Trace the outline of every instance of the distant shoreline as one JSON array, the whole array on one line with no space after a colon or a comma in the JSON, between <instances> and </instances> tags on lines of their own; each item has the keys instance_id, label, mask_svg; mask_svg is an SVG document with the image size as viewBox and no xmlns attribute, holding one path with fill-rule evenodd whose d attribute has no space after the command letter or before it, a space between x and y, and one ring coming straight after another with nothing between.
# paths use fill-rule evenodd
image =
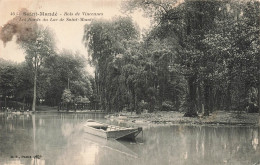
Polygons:
<instances>
[{"instance_id":1,"label":"distant shoreline","mask_svg":"<svg viewBox=\"0 0 260 165\"><path fill-rule=\"evenodd\" d=\"M244 113L232 112L216 111L209 115L210 116L205 116L199 115L199 117L184 117L184 113L180 112L172 111L168 112L160 111L161 112L151 113L145 113L138 115L129 113L125 113L111 114L106 116L107 119L117 121L121 123L124 123L135 126L139 126L160 125L171 125L180 124L203 125L212 125L216 126L220 125L231 126L258 126L259 120L260 117L258 113Z\"/></svg>"},{"instance_id":2,"label":"distant shoreline","mask_svg":"<svg viewBox=\"0 0 260 165\"><path fill-rule=\"evenodd\" d=\"M104 114L106 119L109 120L116 121L120 123L124 123L130 126L138 126L161 125L171 125L180 124L203 125L210 125L217 126L221 125L230 126L258 126L260 119L259 113L250 113L230 111L231 112L221 111L215 111L208 116L204 116L200 113L198 117L184 117L184 112L172 111L167 112L165 111L161 111L150 113L146 113L138 114L129 112L109 113L99 110L75 110L77 111L72 110L66 111L68 110L62 110L58 111L56 107L42 106L38 106L35 112L31 111L27 111L21 112L20 111L14 112L7 112L1 111L0 114L17 114L17 115L21 114L46 113L66 113L89 114Z\"/></svg>"}]
</instances>

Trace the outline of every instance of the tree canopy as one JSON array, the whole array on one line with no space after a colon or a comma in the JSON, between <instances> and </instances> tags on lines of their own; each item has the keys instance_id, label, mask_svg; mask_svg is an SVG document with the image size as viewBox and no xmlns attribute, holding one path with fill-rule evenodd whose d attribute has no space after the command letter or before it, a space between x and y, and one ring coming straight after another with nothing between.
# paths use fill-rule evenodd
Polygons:
<instances>
[{"instance_id":1,"label":"tree canopy","mask_svg":"<svg viewBox=\"0 0 260 165\"><path fill-rule=\"evenodd\" d=\"M26 52L26 62L21 64L7 63L1 67L0 78L1 95L5 97L16 97L20 99L44 99L47 105L56 105L60 102L78 102L91 103L92 107L99 108L108 112L116 112L124 110L139 113L146 109L150 112L161 110L173 110L184 111L186 116L197 116L199 112L207 115L216 110L240 110L255 111L260 103L260 62L259 48L260 2L255 0L239 1L198 1L186 0L182 2L171 0L158 1L154 0L127 0L122 2L122 9L126 12L131 12L137 9L143 10L146 17L153 19L151 29L146 34L141 34L139 28L133 21L131 17L115 17L109 20L101 20L97 19L84 26L83 43L88 50L89 60L85 58L77 52L66 50L58 52L55 48L55 39L50 29L33 24L24 26L12 20L1 29L0 38L5 44L15 35L19 36L17 42ZM85 70L85 66L88 61L95 69L94 77L89 76ZM27 30L31 37L22 34L23 29ZM12 34L6 33L11 30Z\"/></svg>"},{"instance_id":2,"label":"tree canopy","mask_svg":"<svg viewBox=\"0 0 260 165\"><path fill-rule=\"evenodd\" d=\"M147 17L151 18L153 22L151 30L141 38L138 38L138 30L129 18L116 18L111 21L99 20L93 22L85 27L84 41L96 70L95 81L97 93L103 108L109 111L117 111L125 108L137 112L141 109L149 109L150 111L168 109L184 110L187 116L197 116L197 112L203 112L205 116L216 109L237 110L244 110L251 104L255 105L260 102L259 80L259 2L254 0L246 1L191 1L187 0L181 3L177 1L153 1L140 0L136 1L124 1L122 7L126 13L138 9L142 9Z\"/></svg>"}]
</instances>

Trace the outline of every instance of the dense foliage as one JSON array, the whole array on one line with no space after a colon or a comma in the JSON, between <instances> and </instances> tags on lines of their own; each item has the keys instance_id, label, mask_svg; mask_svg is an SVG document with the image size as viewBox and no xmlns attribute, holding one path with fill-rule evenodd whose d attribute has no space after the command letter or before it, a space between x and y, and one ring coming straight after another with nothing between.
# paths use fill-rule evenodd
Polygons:
<instances>
[{"instance_id":1,"label":"dense foliage","mask_svg":"<svg viewBox=\"0 0 260 165\"><path fill-rule=\"evenodd\" d=\"M259 27L260 6L258 1L191 1L187 0L180 4L175 1L136 0L132 1L125 1L122 6L127 12L140 8L153 20L153 26L149 33L145 34L141 40L137 34L137 30L130 18L116 18L111 21L97 21L85 26L84 40L91 56L91 60L96 69L95 81L97 88L96 92L103 109L110 111L120 111L124 109L139 112L146 108L150 111L158 110L186 110L186 116L197 116L198 110L206 115L217 109L236 110L253 110L249 107L256 107L259 102L260 96L259 91L260 87L259 80L260 76L259 47Z\"/></svg>"},{"instance_id":2,"label":"dense foliage","mask_svg":"<svg viewBox=\"0 0 260 165\"><path fill-rule=\"evenodd\" d=\"M57 53L51 31L32 24L29 41L26 35L16 35L21 36L18 43L25 51L27 55L25 63L17 64L6 61L0 61L0 94L5 100L14 98L25 103L30 102L33 98L33 90L38 101L43 100L48 105L54 106L61 102L68 104L73 103L90 103L93 108L98 108L110 112L116 112L124 110L139 113L145 110L151 112L161 110L170 111L175 110L184 111L186 116L197 116L198 111L206 115L215 110L234 110L256 112L260 106L260 40L259 36L260 22L260 2L255 0L241 1L198 1L186 0L181 3L174 0L159 1L155 0L128 0L122 2L122 9L129 12L139 9L143 10L146 16L151 18L153 24L147 33L142 34L130 17L116 17L110 20L95 20L85 26L83 40L89 54L89 62L95 69L95 75L92 79L85 70L86 59L77 53L73 53L67 50ZM7 35L3 32L14 26L16 22L11 22L3 28L0 37L6 44L12 36Z\"/></svg>"},{"instance_id":3,"label":"dense foliage","mask_svg":"<svg viewBox=\"0 0 260 165\"><path fill-rule=\"evenodd\" d=\"M30 23L23 23L23 21L16 21L24 18L24 15L18 15L6 23L0 30L0 39L3 41L4 45L11 41L14 35L16 38L16 42L25 53L25 62L18 64L3 60L1 60L0 71L0 85L1 107L15 107L10 102L12 101L21 106L15 106L16 108L26 107L35 111L36 103L44 103L51 106L55 106L62 102L68 102L67 98L61 96L68 91L71 93L70 102L88 102L89 99L93 97L93 91L90 77L85 70L87 60L82 55L65 50L58 53L56 46L54 34L50 28L44 27L34 20ZM21 9L21 12L30 12L26 9ZM34 18L34 16L29 16L29 18Z\"/></svg>"},{"instance_id":4,"label":"dense foliage","mask_svg":"<svg viewBox=\"0 0 260 165\"><path fill-rule=\"evenodd\" d=\"M90 102L88 100L93 97L93 91L91 82L91 78L85 70L86 61L84 57L78 54L73 53L68 51L64 51L58 54L52 54L50 57L46 58L44 62L37 72L37 93L36 97L37 99L37 103L43 103L50 106L56 106L62 102L86 102ZM33 92L33 87L34 75L33 71L30 66L31 62L26 61L19 64L4 60L0 58L0 92L2 100L1 101L1 107L18 108L32 108ZM64 93L70 93L70 97L64 97ZM22 103L18 105L13 103L14 101L20 103Z\"/></svg>"}]
</instances>

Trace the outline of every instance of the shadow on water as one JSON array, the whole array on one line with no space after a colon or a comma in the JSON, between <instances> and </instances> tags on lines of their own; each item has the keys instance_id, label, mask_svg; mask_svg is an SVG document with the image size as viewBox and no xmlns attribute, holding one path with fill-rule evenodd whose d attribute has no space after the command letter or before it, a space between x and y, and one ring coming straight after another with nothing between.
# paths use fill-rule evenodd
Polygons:
<instances>
[{"instance_id":1,"label":"shadow on water","mask_svg":"<svg viewBox=\"0 0 260 165\"><path fill-rule=\"evenodd\" d=\"M259 162L260 149L259 145L260 137L260 131L259 127L198 126L182 125L149 127L145 128L143 138L139 135L136 142L107 140L83 132L83 128L84 122L88 119L92 119L112 124L110 121L104 119L104 114L88 114L66 113L38 113L34 114L0 114L0 164L29 165L37 164L44 165L66 165L75 164L80 165L93 164L100 165L104 164L109 165L125 164L127 165L134 164L145 165L170 164L215 165L230 164L243 165L247 164L252 165Z\"/></svg>"},{"instance_id":2,"label":"shadow on water","mask_svg":"<svg viewBox=\"0 0 260 165\"><path fill-rule=\"evenodd\" d=\"M99 146L99 148L106 149L111 151L116 152L119 154L121 154L134 158L138 158L138 157L137 153L134 152L126 146L125 147L124 143L129 143L134 142L136 141L119 140L109 139L109 140L99 137L86 133L84 135L84 139L85 141Z\"/></svg>"}]
</instances>

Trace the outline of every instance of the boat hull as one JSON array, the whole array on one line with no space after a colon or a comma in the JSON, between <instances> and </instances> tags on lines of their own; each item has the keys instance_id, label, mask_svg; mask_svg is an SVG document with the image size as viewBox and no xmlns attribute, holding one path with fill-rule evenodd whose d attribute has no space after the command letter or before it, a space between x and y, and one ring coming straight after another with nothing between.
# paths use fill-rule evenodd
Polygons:
<instances>
[{"instance_id":1,"label":"boat hull","mask_svg":"<svg viewBox=\"0 0 260 165\"><path fill-rule=\"evenodd\" d=\"M107 134L104 130L100 129L96 129L89 126L84 126L84 131L87 133L97 136L104 138L108 139L106 138L108 138L107 135Z\"/></svg>"},{"instance_id":2,"label":"boat hull","mask_svg":"<svg viewBox=\"0 0 260 165\"><path fill-rule=\"evenodd\" d=\"M142 131L142 128L129 128L116 126L103 124L97 122L94 122L90 123L86 123L84 126L84 131L87 133L97 136L107 139L129 139L134 140L137 135Z\"/></svg>"}]
</instances>

